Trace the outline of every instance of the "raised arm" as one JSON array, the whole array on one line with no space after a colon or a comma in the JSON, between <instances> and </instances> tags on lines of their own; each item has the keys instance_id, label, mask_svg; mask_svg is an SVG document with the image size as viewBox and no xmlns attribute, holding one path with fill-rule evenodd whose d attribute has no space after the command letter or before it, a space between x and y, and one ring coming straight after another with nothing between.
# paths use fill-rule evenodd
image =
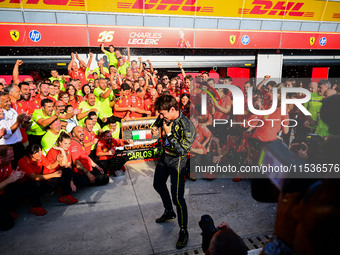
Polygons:
<instances>
[{"instance_id":1,"label":"raised arm","mask_svg":"<svg viewBox=\"0 0 340 255\"><path fill-rule=\"evenodd\" d=\"M178 67L180 68L183 78L184 79L186 75L186 74L183 68L181 63L179 61L178 63Z\"/></svg>"},{"instance_id":2,"label":"raised arm","mask_svg":"<svg viewBox=\"0 0 340 255\"><path fill-rule=\"evenodd\" d=\"M143 66L142 57L138 57L138 59L140 63L140 74L141 74L143 70Z\"/></svg>"},{"instance_id":3,"label":"raised arm","mask_svg":"<svg viewBox=\"0 0 340 255\"><path fill-rule=\"evenodd\" d=\"M129 64L130 60L130 47L127 47L127 52L128 56L127 61Z\"/></svg>"},{"instance_id":4,"label":"raised arm","mask_svg":"<svg viewBox=\"0 0 340 255\"><path fill-rule=\"evenodd\" d=\"M154 71L154 69L150 60L147 60L148 63L150 68L150 72L153 73Z\"/></svg>"},{"instance_id":5,"label":"raised arm","mask_svg":"<svg viewBox=\"0 0 340 255\"><path fill-rule=\"evenodd\" d=\"M101 50L105 55L106 51L104 47L104 43L102 43L101 46Z\"/></svg>"},{"instance_id":6,"label":"raised arm","mask_svg":"<svg viewBox=\"0 0 340 255\"><path fill-rule=\"evenodd\" d=\"M90 57L86 66L89 70L92 62L93 57L93 53L91 52L89 53Z\"/></svg>"},{"instance_id":7,"label":"raised arm","mask_svg":"<svg viewBox=\"0 0 340 255\"><path fill-rule=\"evenodd\" d=\"M19 66L23 64L23 61L21 60L17 60L14 66L13 71L13 75L12 73L13 79L13 83L18 85L20 83L19 74Z\"/></svg>"},{"instance_id":8,"label":"raised arm","mask_svg":"<svg viewBox=\"0 0 340 255\"><path fill-rule=\"evenodd\" d=\"M76 51L76 59L80 62L78 63L82 64L82 66L86 67L87 65L84 61L80 59L78 54Z\"/></svg>"},{"instance_id":9,"label":"raised arm","mask_svg":"<svg viewBox=\"0 0 340 255\"><path fill-rule=\"evenodd\" d=\"M270 76L268 75L266 75L262 81L257 85L257 89L260 90L261 90L261 89L265 83L266 82L269 80Z\"/></svg>"},{"instance_id":10,"label":"raised arm","mask_svg":"<svg viewBox=\"0 0 340 255\"><path fill-rule=\"evenodd\" d=\"M69 64L68 65L68 74L70 74L71 73L73 64L75 57L74 53L71 53L71 60Z\"/></svg>"},{"instance_id":11,"label":"raised arm","mask_svg":"<svg viewBox=\"0 0 340 255\"><path fill-rule=\"evenodd\" d=\"M53 115L50 117L46 119L40 118L40 119L36 121L39 125L45 128L46 127L49 125L59 117L59 113L58 112L58 116L56 112L55 115Z\"/></svg>"}]
</instances>

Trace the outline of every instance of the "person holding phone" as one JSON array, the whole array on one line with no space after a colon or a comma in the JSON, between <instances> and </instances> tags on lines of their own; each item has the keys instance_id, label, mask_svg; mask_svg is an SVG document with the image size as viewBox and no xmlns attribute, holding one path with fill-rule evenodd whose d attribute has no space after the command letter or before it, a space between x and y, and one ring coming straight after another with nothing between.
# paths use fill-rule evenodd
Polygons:
<instances>
[{"instance_id":1,"label":"person holding phone","mask_svg":"<svg viewBox=\"0 0 340 255\"><path fill-rule=\"evenodd\" d=\"M186 203L184 197L184 177L186 173L186 164L188 157L188 153L195 139L196 134L194 125L186 116L179 111L179 107L175 97L168 95L163 95L156 99L155 106L155 110L159 112L159 115L152 127L152 132L155 136L159 132L159 128L162 128L166 137L163 146L164 151L156 167L154 177L154 181L153 185L155 189L161 197L165 211L163 215L155 220L158 223L163 223L168 220L176 218L176 215L173 208L169 192L166 183L169 176L171 180L171 190L172 200L177 210L178 222L180 229L179 238L176 244L176 249L183 249L187 244L189 235L187 230L188 216Z\"/></svg>"}]
</instances>

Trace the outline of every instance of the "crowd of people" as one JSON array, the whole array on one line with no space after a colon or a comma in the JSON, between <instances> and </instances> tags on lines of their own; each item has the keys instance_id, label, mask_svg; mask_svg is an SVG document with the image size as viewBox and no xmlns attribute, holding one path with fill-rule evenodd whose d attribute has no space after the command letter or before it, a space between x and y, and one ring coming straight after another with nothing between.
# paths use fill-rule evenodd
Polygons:
<instances>
[{"instance_id":1,"label":"crowd of people","mask_svg":"<svg viewBox=\"0 0 340 255\"><path fill-rule=\"evenodd\" d=\"M72 194L80 187L108 184L110 174L117 175L125 171L126 158L115 156L117 147L127 144L133 144L132 140L121 140L121 120L158 116L155 106L156 99L162 95L171 95L176 99L181 113L191 119L196 129L197 135L190 152L190 163L226 163L235 165L248 164L256 164L261 144L279 139L286 143L301 159L312 162L320 160L322 155L318 149L332 132L338 135L339 131L330 126L330 121L319 117L324 100L338 93L336 84L332 84L327 80L305 84L294 79L288 79L283 83L276 83L267 76L257 84L253 84L249 81L241 86L245 92L249 87L253 88L252 100L255 110L271 109L273 98L273 89L280 90L285 87L306 87L311 93L311 100L304 105L312 116L305 116L295 105L288 105L286 115L281 115L280 99L277 108L271 115L256 115L251 113L245 100L245 115L232 115L233 95L228 89L215 87L216 84L233 85L232 77L225 77L218 80L209 77L209 73L205 72L194 77L186 74L181 63L177 63L181 74L171 78L167 73L160 75L149 60L144 63L142 57L130 62L130 51L127 47L127 56L122 56L121 51L110 45L107 51L102 43L101 50L107 57L110 64L106 67L102 58L97 63L97 68L89 70L94 56L91 52L87 64L76 53L72 53L67 75L59 75L57 70L51 70L51 77L38 81L27 78L21 81L19 77L19 67L25 63L18 59L13 69L13 80L9 85L1 78L0 83L0 190L0 229L8 229L12 227L17 216L13 211L12 202L24 196L29 196L31 204L30 213L40 216L47 214L40 201L40 193L56 190L60 193L59 202L72 205L78 201ZM252 120L253 125L213 125L213 119L232 120L240 124L245 120ZM209 94L206 115L201 112L201 98L203 94ZM285 127L280 124L283 119L298 120L297 127ZM304 98L304 94L288 93L287 98ZM214 179L213 174L207 173L202 178ZM266 122L265 119L278 119L278 122ZM243 176L237 176L233 181L240 181ZM194 176L190 173L189 178L195 180ZM263 121L263 125L255 125Z\"/></svg>"}]
</instances>

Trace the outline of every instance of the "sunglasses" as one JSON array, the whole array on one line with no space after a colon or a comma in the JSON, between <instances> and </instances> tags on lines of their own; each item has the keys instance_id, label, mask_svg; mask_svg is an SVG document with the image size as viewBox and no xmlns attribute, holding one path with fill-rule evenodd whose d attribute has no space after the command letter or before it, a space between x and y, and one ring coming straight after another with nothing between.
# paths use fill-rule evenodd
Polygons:
<instances>
[{"instance_id":1,"label":"sunglasses","mask_svg":"<svg viewBox=\"0 0 340 255\"><path fill-rule=\"evenodd\" d=\"M170 78L164 78L161 80L168 80Z\"/></svg>"}]
</instances>

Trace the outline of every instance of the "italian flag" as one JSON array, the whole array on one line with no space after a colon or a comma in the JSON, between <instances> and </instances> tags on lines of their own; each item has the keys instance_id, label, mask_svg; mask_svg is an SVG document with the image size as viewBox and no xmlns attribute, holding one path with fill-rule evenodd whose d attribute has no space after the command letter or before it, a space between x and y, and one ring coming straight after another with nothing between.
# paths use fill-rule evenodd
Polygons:
<instances>
[{"instance_id":1,"label":"italian flag","mask_svg":"<svg viewBox=\"0 0 340 255\"><path fill-rule=\"evenodd\" d=\"M152 135L151 130L133 130L132 133L132 140L139 140L152 139Z\"/></svg>"}]
</instances>

